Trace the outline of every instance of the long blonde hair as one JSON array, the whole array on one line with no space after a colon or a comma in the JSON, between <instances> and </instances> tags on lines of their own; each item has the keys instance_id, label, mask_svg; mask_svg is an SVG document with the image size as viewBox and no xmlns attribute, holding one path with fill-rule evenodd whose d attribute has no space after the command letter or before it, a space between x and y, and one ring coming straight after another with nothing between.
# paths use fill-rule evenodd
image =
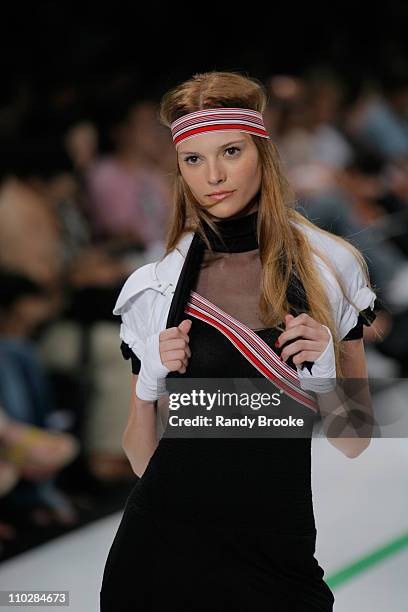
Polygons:
<instances>
[{"instance_id":1,"label":"long blonde hair","mask_svg":"<svg viewBox=\"0 0 408 612\"><path fill-rule=\"evenodd\" d=\"M317 321L329 327L333 337L337 376L342 378L341 356L342 348L334 321L328 296L311 253L318 255L332 271L346 299L358 310L355 304L347 294L342 280L329 258L314 247L303 232L293 222L305 225L333 238L352 252L360 264L369 287L371 288L367 264L361 252L345 239L320 228L295 209L296 197L283 171L279 153L272 140L251 136L258 150L262 167L262 178L258 204L258 237L262 267L260 309L262 318L268 326L284 330L280 324L289 310L287 291L291 276L295 272L303 285L309 307L308 314ZM197 74L169 91L162 98L159 111L159 117L162 124L168 127L177 119L187 113L208 108L230 107L249 108L263 113L267 103L267 96L262 82L234 72L211 71ZM173 177L173 206L166 246L165 256L173 250L184 232L197 231L210 249L203 227L206 222L219 235L216 225L205 210L197 202L181 174L178 164Z\"/></svg>"}]
</instances>

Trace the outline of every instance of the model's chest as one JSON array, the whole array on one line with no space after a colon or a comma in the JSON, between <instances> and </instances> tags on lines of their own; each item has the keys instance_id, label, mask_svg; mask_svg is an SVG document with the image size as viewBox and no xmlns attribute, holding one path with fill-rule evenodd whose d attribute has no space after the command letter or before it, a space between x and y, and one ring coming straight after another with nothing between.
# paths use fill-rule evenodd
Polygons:
<instances>
[{"instance_id":1,"label":"model's chest","mask_svg":"<svg viewBox=\"0 0 408 612\"><path fill-rule=\"evenodd\" d=\"M271 376L275 370L282 348L275 347L275 341L282 331L277 328L267 327L250 328L248 324L237 318L194 290L191 290L185 305L183 318L189 318L192 322L189 334L189 344L191 355L188 364L187 376L201 378L215 378L254 377ZM250 304L251 300L249 295L247 299L246 312L251 313ZM286 367L296 369L290 358ZM246 311L241 302L241 314ZM172 377L178 377L177 372Z\"/></svg>"}]
</instances>

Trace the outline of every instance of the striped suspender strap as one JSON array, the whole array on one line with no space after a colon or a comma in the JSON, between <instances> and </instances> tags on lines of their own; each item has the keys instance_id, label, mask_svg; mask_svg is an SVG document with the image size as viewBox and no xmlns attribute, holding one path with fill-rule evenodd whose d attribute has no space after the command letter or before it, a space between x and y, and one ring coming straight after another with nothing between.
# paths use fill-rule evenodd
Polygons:
<instances>
[{"instance_id":1,"label":"striped suspender strap","mask_svg":"<svg viewBox=\"0 0 408 612\"><path fill-rule=\"evenodd\" d=\"M293 369L280 359L272 349L252 330L222 310L194 291L191 291L189 300L186 305L185 312L196 318L206 322L216 328L229 339L232 343L254 366L259 371L294 399L316 412L318 411L318 405L314 397L300 387L299 375Z\"/></svg>"}]
</instances>

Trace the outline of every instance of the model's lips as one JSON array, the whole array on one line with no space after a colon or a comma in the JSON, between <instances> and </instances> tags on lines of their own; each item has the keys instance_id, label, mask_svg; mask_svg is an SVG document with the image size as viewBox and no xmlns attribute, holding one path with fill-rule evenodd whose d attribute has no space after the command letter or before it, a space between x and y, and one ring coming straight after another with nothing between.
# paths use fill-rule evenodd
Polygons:
<instances>
[{"instance_id":1,"label":"model's lips","mask_svg":"<svg viewBox=\"0 0 408 612\"><path fill-rule=\"evenodd\" d=\"M233 193L233 191L225 191L223 192L217 192L212 194L208 194L208 197L218 201L218 200L222 200L224 199Z\"/></svg>"}]
</instances>

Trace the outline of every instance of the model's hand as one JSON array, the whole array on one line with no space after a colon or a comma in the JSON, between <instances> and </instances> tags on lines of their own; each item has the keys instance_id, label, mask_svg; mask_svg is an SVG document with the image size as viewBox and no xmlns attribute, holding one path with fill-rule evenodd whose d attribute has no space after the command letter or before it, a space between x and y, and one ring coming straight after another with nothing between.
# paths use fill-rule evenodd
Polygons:
<instances>
[{"instance_id":1,"label":"model's hand","mask_svg":"<svg viewBox=\"0 0 408 612\"><path fill-rule=\"evenodd\" d=\"M190 319L185 319L180 323L178 327L172 327L165 330L160 333L160 355L162 363L171 371L177 371L181 373L185 373L187 368L188 360L191 356L191 351L189 347L189 338L188 334L190 330L192 322Z\"/></svg>"},{"instance_id":2,"label":"model's hand","mask_svg":"<svg viewBox=\"0 0 408 612\"><path fill-rule=\"evenodd\" d=\"M136 385L136 393L139 398L146 401L155 401L163 393L165 393L165 379L170 371L178 371L181 373L185 373L188 360L191 354L188 344L188 332L191 326L191 320L183 320L178 327L173 327L151 335L147 339L145 345L145 350L141 362L141 366Z\"/></svg>"},{"instance_id":3,"label":"model's hand","mask_svg":"<svg viewBox=\"0 0 408 612\"><path fill-rule=\"evenodd\" d=\"M284 361L293 355L292 361L296 365L300 365L305 361L317 361L329 345L331 338L331 334L327 327L321 324L316 321L306 313L302 313L295 317L289 313L285 317L286 331L281 333L277 340L277 346L281 346L290 340L301 337L282 349L281 356Z\"/></svg>"},{"instance_id":4,"label":"model's hand","mask_svg":"<svg viewBox=\"0 0 408 612\"><path fill-rule=\"evenodd\" d=\"M301 337L282 349L281 357L285 362L293 354L292 360L296 367L302 389L323 393L330 391L336 386L336 370L334 346L331 332L328 327L319 323L304 312L295 317L289 314L285 316L285 331L281 333L277 340L281 346L286 342ZM302 365L304 361L313 361L311 371Z\"/></svg>"}]
</instances>

